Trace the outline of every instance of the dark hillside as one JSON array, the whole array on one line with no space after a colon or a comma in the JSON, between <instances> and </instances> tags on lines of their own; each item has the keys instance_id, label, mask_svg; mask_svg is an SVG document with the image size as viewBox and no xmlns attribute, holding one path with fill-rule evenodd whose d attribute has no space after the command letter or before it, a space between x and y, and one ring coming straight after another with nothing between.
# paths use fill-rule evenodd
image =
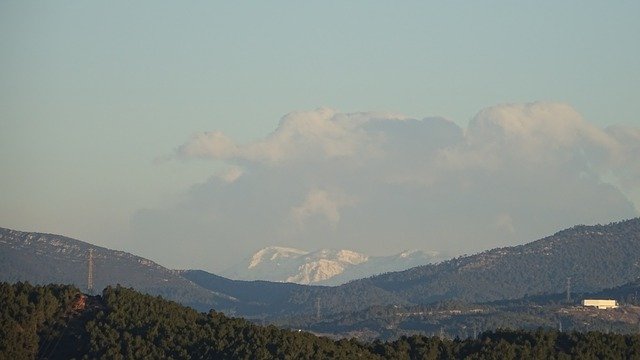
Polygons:
<instances>
[{"instance_id":1,"label":"dark hillside","mask_svg":"<svg viewBox=\"0 0 640 360\"><path fill-rule=\"evenodd\" d=\"M290 301L294 294L301 291L309 286L287 283L282 283L263 281L248 281L232 280L200 270L187 270L179 272L183 277L206 289L211 289L218 292L224 293L239 300L236 305L232 310L246 317L264 317L270 315L274 315L280 312L290 312L294 310L289 307L295 306Z\"/></svg>"},{"instance_id":2,"label":"dark hillside","mask_svg":"<svg viewBox=\"0 0 640 360\"><path fill-rule=\"evenodd\" d=\"M92 248L94 260L94 289L101 289L109 285L120 284L133 287L143 292L156 295L162 295L170 299L189 304L194 303L207 304L203 310L213 307L224 307L235 302L228 297L206 290L181 277L173 271L165 268L150 260L120 251L112 250L62 236L49 234L23 232L0 228L0 280L9 282L26 281L34 284L63 283L73 284L79 288L86 289L87 283L88 251Z\"/></svg>"},{"instance_id":3,"label":"dark hillside","mask_svg":"<svg viewBox=\"0 0 640 360\"><path fill-rule=\"evenodd\" d=\"M591 292L628 283L640 277L640 218L606 225L578 226L559 232L549 237L524 245L494 249L475 255L457 258L438 264L419 267L400 272L386 274L365 280L380 288L397 294L411 302L421 304L452 298L474 302L520 298L530 294L557 293L564 291L569 276L573 292Z\"/></svg>"}]
</instances>

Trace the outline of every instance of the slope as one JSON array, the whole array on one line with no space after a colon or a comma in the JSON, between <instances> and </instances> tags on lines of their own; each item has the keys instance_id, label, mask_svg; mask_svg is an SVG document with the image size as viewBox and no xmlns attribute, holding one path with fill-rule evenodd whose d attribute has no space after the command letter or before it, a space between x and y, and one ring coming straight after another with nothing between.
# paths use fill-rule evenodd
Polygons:
<instances>
[{"instance_id":1,"label":"slope","mask_svg":"<svg viewBox=\"0 0 640 360\"><path fill-rule=\"evenodd\" d=\"M49 234L23 232L0 228L0 281L28 281L35 284L60 283L65 284L73 284L85 290L87 286L87 256L89 249L93 249L94 265L94 288L101 289L109 285L121 284L149 294L158 295L202 309L208 309L214 306L221 308L232 306L236 299L201 288L188 280L150 260L124 252L112 250L62 236Z\"/></svg>"},{"instance_id":2,"label":"slope","mask_svg":"<svg viewBox=\"0 0 640 360\"><path fill-rule=\"evenodd\" d=\"M530 294L562 292L570 276L572 289L579 292L591 292L620 285L634 280L640 276L640 218L606 225L576 226L540 240L524 245L494 249L479 254L457 258L438 264L419 267L400 272L386 274L362 281L399 295L408 301L421 304L452 298L476 302L520 298Z\"/></svg>"}]
</instances>

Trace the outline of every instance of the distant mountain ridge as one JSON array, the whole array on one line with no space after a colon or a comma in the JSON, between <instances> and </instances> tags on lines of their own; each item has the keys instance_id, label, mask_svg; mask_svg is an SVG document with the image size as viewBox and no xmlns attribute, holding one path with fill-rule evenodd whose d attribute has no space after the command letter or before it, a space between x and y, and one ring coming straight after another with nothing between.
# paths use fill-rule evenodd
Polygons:
<instances>
[{"instance_id":1,"label":"distant mountain ridge","mask_svg":"<svg viewBox=\"0 0 640 360\"><path fill-rule=\"evenodd\" d=\"M551 236L523 245L493 249L478 254L456 258L439 264L422 266L400 272L381 275L368 280L372 285L400 295L411 302L424 303L452 298L474 302L521 298L527 295L559 292L563 292L570 277L572 291L592 292L621 285L636 280L640 275L640 217L629 220L603 225L586 226L582 225L563 230Z\"/></svg>"},{"instance_id":2,"label":"distant mountain ridge","mask_svg":"<svg viewBox=\"0 0 640 360\"><path fill-rule=\"evenodd\" d=\"M51 234L26 232L0 228L0 281L16 282L27 281L33 284L44 284L53 283L72 284L81 289L87 289L88 250L93 249L94 267L93 278L95 291L99 292L108 285L118 284L133 287L142 292L158 295L190 305L205 304L204 308L227 306L235 301L232 297L210 290L205 289L182 277L174 271L166 268L150 260L121 251L112 250L63 236Z\"/></svg>"},{"instance_id":3,"label":"distant mountain ridge","mask_svg":"<svg viewBox=\"0 0 640 360\"><path fill-rule=\"evenodd\" d=\"M409 268L434 262L439 260L438 253L434 252L412 251L407 251L391 256L371 256L349 250L322 249L313 252L287 247L271 246L262 249L238 264L222 272L221 275L230 278L240 280L261 280L279 282L289 282L301 284L328 285L340 285L352 280L392 271L404 270Z\"/></svg>"},{"instance_id":4,"label":"distant mountain ridge","mask_svg":"<svg viewBox=\"0 0 640 360\"><path fill-rule=\"evenodd\" d=\"M570 277L572 291L585 293L598 291L632 282L640 277L640 217L607 225L575 226L545 238L523 245L493 249L478 254L460 257L439 263L427 265L352 281L338 287L301 287L290 294L291 313L302 313L313 314L320 298L322 312L327 314L360 310L375 305L413 304L418 305L454 299L466 302L481 302L516 299L534 295L560 293L565 290L568 276ZM187 272L186 277L203 286L213 290L204 281L207 277L206 273L200 273L197 277Z\"/></svg>"},{"instance_id":5,"label":"distant mountain ridge","mask_svg":"<svg viewBox=\"0 0 640 360\"><path fill-rule=\"evenodd\" d=\"M152 294L160 295L200 309L212 308L231 314L263 319L314 314L326 315L356 311L373 306L397 305L402 306L420 305L449 300L456 300L473 303L513 299L564 292L568 276L574 292L593 293L640 279L640 218L605 225L576 226L539 240L523 245L493 249L477 254L353 281L336 287L303 285L262 281L235 281L197 270L179 272L167 269L149 260L125 253L107 249L60 236L0 229L0 281L28 281L38 283L74 283L82 288L86 287L86 254L89 248L94 248L96 257L96 290L107 284L119 283ZM260 258L272 258L265 251Z\"/></svg>"}]
</instances>

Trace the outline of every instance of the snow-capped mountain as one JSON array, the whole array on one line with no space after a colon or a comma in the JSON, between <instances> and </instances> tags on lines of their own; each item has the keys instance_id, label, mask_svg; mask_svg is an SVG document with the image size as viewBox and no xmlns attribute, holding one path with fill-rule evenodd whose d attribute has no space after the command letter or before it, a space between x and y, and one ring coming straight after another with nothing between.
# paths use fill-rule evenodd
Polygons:
<instances>
[{"instance_id":1,"label":"snow-capped mountain","mask_svg":"<svg viewBox=\"0 0 640 360\"><path fill-rule=\"evenodd\" d=\"M291 248L272 246L274 247L268 247L261 250L254 254L251 258L247 269L253 269L260 266L268 262L277 264L281 261L285 261L288 259L296 258L302 255L308 254L308 252L302 250Z\"/></svg>"},{"instance_id":2,"label":"snow-capped mountain","mask_svg":"<svg viewBox=\"0 0 640 360\"><path fill-rule=\"evenodd\" d=\"M244 261L224 271L221 275L229 278L241 280L263 280L304 284L337 285L356 279L386 272L403 270L413 267L435 262L441 260L436 252L407 251L391 256L370 256L350 250L344 250L324 249L312 252L298 249L285 247L272 246L260 250Z\"/></svg>"}]
</instances>

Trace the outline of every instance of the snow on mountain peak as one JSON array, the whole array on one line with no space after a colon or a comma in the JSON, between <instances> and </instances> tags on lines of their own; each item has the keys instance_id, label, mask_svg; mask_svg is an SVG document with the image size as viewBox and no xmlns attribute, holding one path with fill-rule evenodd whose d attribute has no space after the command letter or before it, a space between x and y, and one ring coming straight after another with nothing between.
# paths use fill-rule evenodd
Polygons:
<instances>
[{"instance_id":1,"label":"snow on mountain peak","mask_svg":"<svg viewBox=\"0 0 640 360\"><path fill-rule=\"evenodd\" d=\"M329 279L339 274L344 272L345 268L339 261L324 259L321 259L303 264L298 269L298 273L285 279L288 282L293 282L303 284L317 283L318 282Z\"/></svg>"},{"instance_id":2,"label":"snow on mountain peak","mask_svg":"<svg viewBox=\"0 0 640 360\"><path fill-rule=\"evenodd\" d=\"M348 263L354 265L362 263L367 261L369 258L368 256L363 254L348 250L342 250L338 251L336 258L337 257L338 261Z\"/></svg>"},{"instance_id":3,"label":"snow on mountain peak","mask_svg":"<svg viewBox=\"0 0 640 360\"><path fill-rule=\"evenodd\" d=\"M440 260L438 252L425 252L417 250L405 251L396 255L386 256L370 256L350 250L323 249L311 252L288 247L270 246L258 251L244 262L238 264L221 274L234 279L247 280L260 280L292 282L303 284L313 284L336 285L360 278L385 272L402 270Z\"/></svg>"},{"instance_id":4,"label":"snow on mountain peak","mask_svg":"<svg viewBox=\"0 0 640 360\"><path fill-rule=\"evenodd\" d=\"M250 260L248 267L248 269L254 268L261 264L266 259L272 262L276 262L281 259L286 259L299 257L299 256L308 254L308 252L303 250L292 248L275 246L271 246L260 250L253 255Z\"/></svg>"},{"instance_id":5,"label":"snow on mountain peak","mask_svg":"<svg viewBox=\"0 0 640 360\"><path fill-rule=\"evenodd\" d=\"M418 250L406 250L402 252L401 252L398 256L402 258L406 258L411 256L415 254L421 252Z\"/></svg>"}]
</instances>

